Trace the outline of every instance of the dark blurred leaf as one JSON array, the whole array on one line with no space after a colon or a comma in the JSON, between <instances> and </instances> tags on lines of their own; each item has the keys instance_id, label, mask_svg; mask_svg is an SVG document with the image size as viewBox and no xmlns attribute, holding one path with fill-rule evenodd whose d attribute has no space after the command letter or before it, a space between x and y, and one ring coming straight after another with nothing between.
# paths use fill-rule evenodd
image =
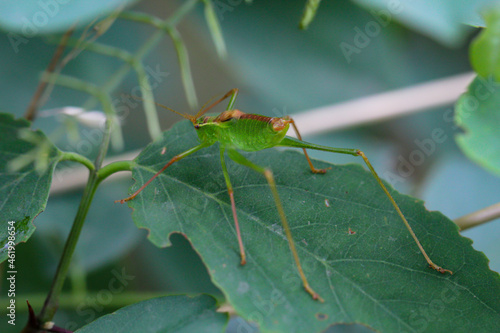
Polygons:
<instances>
[{"instance_id":1,"label":"dark blurred leaf","mask_svg":"<svg viewBox=\"0 0 500 333\"><path fill-rule=\"evenodd\" d=\"M416 1L410 0L353 0L356 2L371 9L375 23L381 19L387 22L398 21L411 28L436 40L445 45L452 46L456 46L462 43L471 29L465 25L475 26L484 26L484 22L478 13L489 4L495 2L495 0L474 0L462 1L448 0L440 1L438 6L433 0ZM379 15L379 19L375 20L375 15Z\"/></svg>"},{"instance_id":2,"label":"dark blurred leaf","mask_svg":"<svg viewBox=\"0 0 500 333\"><path fill-rule=\"evenodd\" d=\"M216 302L212 297L205 295L195 297L177 296L170 296L153 299L134 304L121 309L111 314L104 316L76 331L75 333L95 332L104 333L130 332L153 333L179 332L188 333L194 332L204 333L222 332L227 322L227 315L216 312Z\"/></svg>"},{"instance_id":3,"label":"dark blurred leaf","mask_svg":"<svg viewBox=\"0 0 500 333\"><path fill-rule=\"evenodd\" d=\"M333 167L326 175L312 175L302 155L298 153L269 150L246 154L254 163L271 167L275 174L278 187L306 273L313 287L326 300L324 304L313 301L302 288L268 185L261 175L231 162L228 166L235 192L236 204L248 257L248 265L241 267L229 200L221 170L218 148L214 146L192 155L173 165L129 204L134 209L133 218L136 224L149 230L149 239L158 246L170 246L169 235L175 231L185 234L206 264L215 284L220 287L239 315L258 324L263 331L319 331L337 323L359 322L382 331L450 331L459 327L467 331L497 327L500 322L500 301L495 295L500 291L499 274L489 271L486 256L472 249L470 240L460 236L455 225L440 213L427 211L419 200L392 192L427 250L437 263L455 272L454 276L442 275L429 269L403 224L371 175L358 165L338 166L316 162L318 168ZM137 181L131 190L135 190L153 175L169 158L197 144L197 137L191 123L184 121L165 133L163 138L147 147L136 160L137 165L132 174ZM468 312L468 317L457 316L457 312ZM165 146L168 153L160 154ZM349 229L357 233L349 235Z\"/></svg>"},{"instance_id":4,"label":"dark blurred leaf","mask_svg":"<svg viewBox=\"0 0 500 333\"><path fill-rule=\"evenodd\" d=\"M23 119L16 120L11 114L0 114L0 228L0 263L7 258L9 227L13 226L12 232L15 232L15 243L25 242L31 236L35 229L33 222L36 216L44 210L47 202L53 172L60 157L61 152L53 145L41 131L33 131L29 130L30 123ZM11 171L12 162L16 160L20 162L26 161L26 165L20 169ZM44 150L36 152L39 148ZM8 223L14 221L13 225Z\"/></svg>"},{"instance_id":5,"label":"dark blurred leaf","mask_svg":"<svg viewBox=\"0 0 500 333\"><path fill-rule=\"evenodd\" d=\"M121 6L126 6L138 0L106 0L76 1L65 1L49 0L47 1L4 1L0 2L0 28L9 31L8 37L15 42L23 39L30 38L36 35L63 32L69 29L75 22L82 26L86 25L97 17L103 18L108 15Z\"/></svg>"}]
</instances>

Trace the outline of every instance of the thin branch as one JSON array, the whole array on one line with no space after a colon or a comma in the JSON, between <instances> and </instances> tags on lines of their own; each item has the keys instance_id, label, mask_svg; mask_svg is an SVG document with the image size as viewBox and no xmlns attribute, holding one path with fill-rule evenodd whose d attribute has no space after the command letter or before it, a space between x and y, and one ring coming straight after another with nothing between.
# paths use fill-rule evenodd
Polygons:
<instances>
[{"instance_id":1,"label":"thin branch","mask_svg":"<svg viewBox=\"0 0 500 333\"><path fill-rule=\"evenodd\" d=\"M459 226L461 231L477 226L496 219L500 217L500 203L495 204L477 211L466 215L456 219L454 222Z\"/></svg>"},{"instance_id":2,"label":"thin branch","mask_svg":"<svg viewBox=\"0 0 500 333\"><path fill-rule=\"evenodd\" d=\"M144 108L148 129L152 140L158 139L161 135L161 131L160 124L154 103L154 98L152 93L153 89L148 78L148 75L141 61L128 52L119 48L95 42L82 42L72 39L68 40L68 45L69 45L89 51L107 56L117 58L132 66L136 73L144 103Z\"/></svg>"},{"instance_id":3,"label":"thin branch","mask_svg":"<svg viewBox=\"0 0 500 333\"><path fill-rule=\"evenodd\" d=\"M298 125L302 135L315 134L352 127L407 115L413 113L453 104L461 94L465 92L468 85L475 77L475 73L466 73L404 88L332 105L306 111L292 116Z\"/></svg>"},{"instance_id":4,"label":"thin branch","mask_svg":"<svg viewBox=\"0 0 500 333\"><path fill-rule=\"evenodd\" d=\"M178 60L181 73L181 77L188 103L191 108L197 108L198 104L193 80L191 72L187 49L179 33L175 27L171 22L170 17L168 20L164 21L154 16L143 13L131 12L125 12L121 14L121 18L142 23L149 24L160 30L162 32L166 32L171 38L177 53Z\"/></svg>"},{"instance_id":5,"label":"thin branch","mask_svg":"<svg viewBox=\"0 0 500 333\"><path fill-rule=\"evenodd\" d=\"M33 121L36 117L36 112L40 104L40 101L47 86L48 82L44 80L40 80L39 84L31 101L26 111L25 116L26 120ZM74 32L75 26L73 25L62 37L60 42L48 66L47 65L46 73L51 73L55 71L58 63L63 53L66 46L67 41Z\"/></svg>"},{"instance_id":6,"label":"thin branch","mask_svg":"<svg viewBox=\"0 0 500 333\"><path fill-rule=\"evenodd\" d=\"M219 21L212 2L211 0L203 0L205 4L205 8L204 12L206 21L214 44L216 48L217 52L220 57L224 59L227 55L227 51Z\"/></svg>"},{"instance_id":7,"label":"thin branch","mask_svg":"<svg viewBox=\"0 0 500 333\"><path fill-rule=\"evenodd\" d=\"M183 17L192 10L199 0L187 0L168 18L163 21L165 25L176 26ZM113 75L111 75L107 82L101 87L103 91L110 93L121 83L123 79L129 72L130 64L125 64L117 70ZM142 59L157 45L164 35L164 31L160 30L152 34L134 55L134 59ZM84 109L89 109L95 106L97 102L96 98L92 97L83 104ZM127 15L131 12L123 12L119 14L120 18L128 19Z\"/></svg>"}]
</instances>

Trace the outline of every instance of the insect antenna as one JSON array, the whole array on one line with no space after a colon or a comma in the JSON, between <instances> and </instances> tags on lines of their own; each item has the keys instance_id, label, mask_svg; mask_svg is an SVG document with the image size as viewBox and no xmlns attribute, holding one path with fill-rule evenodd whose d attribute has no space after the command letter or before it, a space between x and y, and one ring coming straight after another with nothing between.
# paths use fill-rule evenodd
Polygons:
<instances>
[{"instance_id":1,"label":"insect antenna","mask_svg":"<svg viewBox=\"0 0 500 333\"><path fill-rule=\"evenodd\" d=\"M232 105L232 103L235 99L238 93L238 89L237 88L233 88L223 96L213 103L207 107L205 106L217 97L215 96L213 97L205 103L197 114L196 113L195 119L199 118L211 109L227 98L231 96L230 105Z\"/></svg>"},{"instance_id":2,"label":"insect antenna","mask_svg":"<svg viewBox=\"0 0 500 333\"><path fill-rule=\"evenodd\" d=\"M153 101L154 104L165 109L166 109L179 115L186 119L190 120L193 124L195 124L198 117L193 116L185 113L184 114L177 111L159 103ZM146 101L142 98L138 96L126 94L121 94L124 96L131 97L137 100L144 101L142 102Z\"/></svg>"}]
</instances>

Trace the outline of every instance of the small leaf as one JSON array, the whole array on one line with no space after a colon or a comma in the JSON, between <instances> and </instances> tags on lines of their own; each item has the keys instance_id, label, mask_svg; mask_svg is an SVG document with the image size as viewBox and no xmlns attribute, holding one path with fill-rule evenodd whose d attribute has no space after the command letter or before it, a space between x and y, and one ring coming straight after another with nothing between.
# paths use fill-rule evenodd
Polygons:
<instances>
[{"instance_id":1,"label":"small leaf","mask_svg":"<svg viewBox=\"0 0 500 333\"><path fill-rule=\"evenodd\" d=\"M391 191L426 250L436 263L454 271L454 275L443 275L427 268L426 262L387 198L367 171L358 165L337 166L315 161L316 168L332 167L325 175L311 174L303 155L296 152L271 149L243 154L253 162L272 169L304 270L313 288L325 299L325 304L315 301L303 290L268 184L262 175L228 160L228 168L233 186L238 216L247 255L247 264L241 267L230 202L221 168L218 146L214 145L176 162L156 179L129 204L133 209L133 221L140 227L150 229L149 239L157 246L170 246L169 236L175 232L184 234L201 256L214 282L224 293L238 315L259 325L261 331L300 332L319 332L334 324L357 322L385 332L417 332L495 330L500 323L500 279L498 274L489 270L487 257L471 248L471 241L459 235L456 225L440 213L427 211L419 200ZM173 156L199 143L191 122L183 121L164 133L163 138L149 145L136 160L137 165L132 174L137 181L132 187L131 192L143 184Z\"/></svg>"},{"instance_id":2,"label":"small leaf","mask_svg":"<svg viewBox=\"0 0 500 333\"><path fill-rule=\"evenodd\" d=\"M41 131L29 131L30 123L23 119L15 120L12 115L0 113L0 224L0 263L7 259L9 235L8 231L15 230L15 244L26 241L35 230L33 223L34 218L44 210L47 202L53 173L56 164L59 160L61 152L53 145ZM15 228L8 229L11 225Z\"/></svg>"},{"instance_id":3,"label":"small leaf","mask_svg":"<svg viewBox=\"0 0 500 333\"><path fill-rule=\"evenodd\" d=\"M487 80L478 76L469 86L467 92L460 97L456 104L455 122L462 127L465 133L456 135L456 141L466 156L486 169L495 174L500 175L500 133L499 129L500 121L500 83L493 81L491 78Z\"/></svg>"},{"instance_id":4,"label":"small leaf","mask_svg":"<svg viewBox=\"0 0 500 333\"><path fill-rule=\"evenodd\" d=\"M302 29L307 29L309 25L313 20L315 16L319 6L321 2L321 0L307 0L305 8L299 26Z\"/></svg>"},{"instance_id":5,"label":"small leaf","mask_svg":"<svg viewBox=\"0 0 500 333\"><path fill-rule=\"evenodd\" d=\"M180 332L188 333L193 332L206 333L222 332L227 322L227 315L216 312L216 301L212 297L205 295L195 297L179 296L169 296L152 299L134 304L123 308L111 314L106 315L87 325L77 330L75 333L97 332L102 333L133 332L149 333Z\"/></svg>"},{"instance_id":6,"label":"small leaf","mask_svg":"<svg viewBox=\"0 0 500 333\"><path fill-rule=\"evenodd\" d=\"M496 81L500 81L500 4L498 4L484 13L484 18L487 28L482 31L471 44L470 53L471 64L475 71L481 76L485 78L492 76L494 77Z\"/></svg>"}]
</instances>

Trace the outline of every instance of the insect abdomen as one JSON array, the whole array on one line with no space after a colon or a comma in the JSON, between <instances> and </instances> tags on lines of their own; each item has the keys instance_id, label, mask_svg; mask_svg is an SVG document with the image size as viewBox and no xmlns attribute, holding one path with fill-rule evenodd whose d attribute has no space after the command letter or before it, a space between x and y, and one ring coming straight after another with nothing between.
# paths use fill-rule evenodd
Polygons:
<instances>
[{"instance_id":1,"label":"insect abdomen","mask_svg":"<svg viewBox=\"0 0 500 333\"><path fill-rule=\"evenodd\" d=\"M273 125L277 118L266 117L264 116L252 114L243 114L240 118L231 120L232 124L229 126L221 129L219 139L221 143L229 145L241 150L248 151L256 151L276 146L285 136L289 126L288 123L277 131Z\"/></svg>"}]
</instances>

